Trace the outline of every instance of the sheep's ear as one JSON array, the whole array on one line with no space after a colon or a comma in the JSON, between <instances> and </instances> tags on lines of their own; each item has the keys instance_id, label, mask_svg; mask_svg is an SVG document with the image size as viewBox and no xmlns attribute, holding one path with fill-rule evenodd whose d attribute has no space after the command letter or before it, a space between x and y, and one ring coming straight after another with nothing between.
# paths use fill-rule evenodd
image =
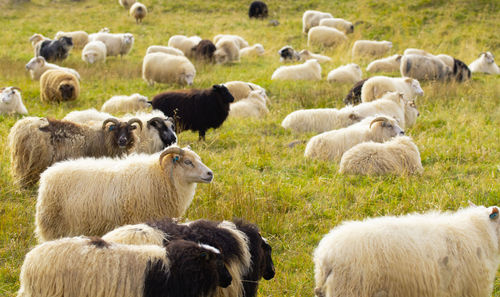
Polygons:
<instances>
[{"instance_id":1,"label":"sheep's ear","mask_svg":"<svg viewBox=\"0 0 500 297\"><path fill-rule=\"evenodd\" d=\"M17 91L21 92L21 89L18 87L15 86L11 88L14 90L18 90Z\"/></svg>"},{"instance_id":2,"label":"sheep's ear","mask_svg":"<svg viewBox=\"0 0 500 297\"><path fill-rule=\"evenodd\" d=\"M213 87L212 85L213 89L217 90L218 89L222 89L222 85L213 85Z\"/></svg>"},{"instance_id":3,"label":"sheep's ear","mask_svg":"<svg viewBox=\"0 0 500 297\"><path fill-rule=\"evenodd\" d=\"M402 55L398 55L396 59L397 62L398 60L398 62L402 59Z\"/></svg>"},{"instance_id":4,"label":"sheep's ear","mask_svg":"<svg viewBox=\"0 0 500 297\"><path fill-rule=\"evenodd\" d=\"M489 216L490 219L495 220L493 219L498 219L499 217L499 211L497 207L494 207L493 206L492 211Z\"/></svg>"},{"instance_id":5,"label":"sheep's ear","mask_svg":"<svg viewBox=\"0 0 500 297\"><path fill-rule=\"evenodd\" d=\"M361 119L359 115L355 113L351 113L349 116L349 119L355 121L359 121Z\"/></svg>"},{"instance_id":6,"label":"sheep's ear","mask_svg":"<svg viewBox=\"0 0 500 297\"><path fill-rule=\"evenodd\" d=\"M406 77L404 81L407 83L411 84L413 80L412 78L408 77L407 78Z\"/></svg>"}]
</instances>

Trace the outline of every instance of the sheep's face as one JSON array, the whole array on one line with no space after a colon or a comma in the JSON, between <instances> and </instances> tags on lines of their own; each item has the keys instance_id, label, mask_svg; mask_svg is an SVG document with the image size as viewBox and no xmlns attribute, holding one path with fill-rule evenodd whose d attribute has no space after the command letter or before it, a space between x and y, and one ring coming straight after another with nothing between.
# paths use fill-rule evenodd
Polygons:
<instances>
[{"instance_id":1,"label":"sheep's face","mask_svg":"<svg viewBox=\"0 0 500 297\"><path fill-rule=\"evenodd\" d=\"M187 148L184 148L182 154L174 153L167 154L161 157L160 163L161 163L165 171L169 175L172 169L168 164L172 162L174 167L173 169L174 173L179 179L184 181L187 183L210 183L213 179L213 173L206 165L202 163L201 159L198 155Z\"/></svg>"},{"instance_id":2,"label":"sheep's face","mask_svg":"<svg viewBox=\"0 0 500 297\"><path fill-rule=\"evenodd\" d=\"M148 129L155 129L157 132L165 148L177 142L177 137L175 133L175 127L172 118L165 119L158 117L154 117L147 122Z\"/></svg>"},{"instance_id":3,"label":"sheep's face","mask_svg":"<svg viewBox=\"0 0 500 297\"><path fill-rule=\"evenodd\" d=\"M30 60L25 66L27 70L35 70L40 68L44 66L45 64L45 60L43 57L39 56L40 57L35 57Z\"/></svg>"},{"instance_id":4,"label":"sheep's face","mask_svg":"<svg viewBox=\"0 0 500 297\"><path fill-rule=\"evenodd\" d=\"M234 98L227 88L227 87L221 84L222 85L213 85L212 90L219 95L219 98L223 98L225 104L226 103L230 103L234 102Z\"/></svg>"},{"instance_id":5,"label":"sheep's face","mask_svg":"<svg viewBox=\"0 0 500 297\"><path fill-rule=\"evenodd\" d=\"M113 143L116 143L120 149L131 149L135 144L136 140L136 136L133 131L137 128L136 123L142 130L142 122L138 119L134 118L126 122L121 122L113 118L111 118L104 121L102 126L103 130L107 131L110 135L113 140Z\"/></svg>"},{"instance_id":6,"label":"sheep's face","mask_svg":"<svg viewBox=\"0 0 500 297\"><path fill-rule=\"evenodd\" d=\"M376 137L380 141L385 141L397 136L401 136L404 135L404 131L401 129L396 120L385 117L376 117L370 124L370 128L372 132Z\"/></svg>"},{"instance_id":7,"label":"sheep's face","mask_svg":"<svg viewBox=\"0 0 500 297\"><path fill-rule=\"evenodd\" d=\"M481 54L488 65L489 64L493 64L495 61L494 62L494 57L492 53L490 52L486 52Z\"/></svg>"},{"instance_id":8,"label":"sheep's face","mask_svg":"<svg viewBox=\"0 0 500 297\"><path fill-rule=\"evenodd\" d=\"M260 271L262 272L262 276L265 280L269 280L273 278L275 275L275 269L274 264L272 258L272 247L270 246L265 238L262 238L261 248L263 253L262 254L263 259L262 260L260 264L261 264Z\"/></svg>"},{"instance_id":9,"label":"sheep's face","mask_svg":"<svg viewBox=\"0 0 500 297\"><path fill-rule=\"evenodd\" d=\"M152 105L148 102L148 98L139 94L134 94L132 95L135 99L133 100L136 100L137 106L141 109L149 108Z\"/></svg>"},{"instance_id":10,"label":"sheep's face","mask_svg":"<svg viewBox=\"0 0 500 297\"><path fill-rule=\"evenodd\" d=\"M132 34L128 33L127 33L123 35L123 44L129 46L127 45L132 45L134 41L134 38Z\"/></svg>"},{"instance_id":11,"label":"sheep's face","mask_svg":"<svg viewBox=\"0 0 500 297\"><path fill-rule=\"evenodd\" d=\"M190 73L189 74L185 74L183 75L184 77L184 82L188 85L192 85L194 80L195 75Z\"/></svg>"},{"instance_id":12,"label":"sheep's face","mask_svg":"<svg viewBox=\"0 0 500 297\"><path fill-rule=\"evenodd\" d=\"M97 61L98 55L97 53L93 52L88 52L84 54L85 58L85 62L86 61L91 64L95 63Z\"/></svg>"},{"instance_id":13,"label":"sheep's face","mask_svg":"<svg viewBox=\"0 0 500 297\"><path fill-rule=\"evenodd\" d=\"M64 48L69 49L71 49L73 46L73 42L71 37L64 36L59 39L58 40L63 44Z\"/></svg>"},{"instance_id":14,"label":"sheep's face","mask_svg":"<svg viewBox=\"0 0 500 297\"><path fill-rule=\"evenodd\" d=\"M1 93L0 94L0 101L2 104L9 105L12 103L14 103L21 98L20 91L20 89L16 87L8 87L0 89Z\"/></svg>"},{"instance_id":15,"label":"sheep's face","mask_svg":"<svg viewBox=\"0 0 500 297\"><path fill-rule=\"evenodd\" d=\"M216 63L221 64L227 63L229 58L228 57L227 53L222 49L218 49L214 52L214 56Z\"/></svg>"},{"instance_id":16,"label":"sheep's face","mask_svg":"<svg viewBox=\"0 0 500 297\"><path fill-rule=\"evenodd\" d=\"M419 83L418 80L410 78L406 78L405 81L409 84L413 91L417 96L423 96L424 92Z\"/></svg>"},{"instance_id":17,"label":"sheep's face","mask_svg":"<svg viewBox=\"0 0 500 297\"><path fill-rule=\"evenodd\" d=\"M63 84L59 86L59 91L63 100L64 101L69 100L72 98L73 98L75 90L74 86L71 84Z\"/></svg>"},{"instance_id":18,"label":"sheep's face","mask_svg":"<svg viewBox=\"0 0 500 297\"><path fill-rule=\"evenodd\" d=\"M278 53L280 56L280 60L283 61L290 61L299 60L301 56L290 46L285 46L278 51ZM310 53L308 52L302 51L301 53L303 53L304 57L302 58L309 58Z\"/></svg>"}]
</instances>

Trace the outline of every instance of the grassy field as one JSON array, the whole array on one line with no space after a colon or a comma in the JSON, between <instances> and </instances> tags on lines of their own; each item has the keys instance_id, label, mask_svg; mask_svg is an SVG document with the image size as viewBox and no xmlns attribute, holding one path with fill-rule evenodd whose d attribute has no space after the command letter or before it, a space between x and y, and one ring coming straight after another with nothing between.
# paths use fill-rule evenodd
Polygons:
<instances>
[{"instance_id":1,"label":"grassy field","mask_svg":"<svg viewBox=\"0 0 500 297\"><path fill-rule=\"evenodd\" d=\"M304 159L304 143L288 149L289 142L309 139L313 134L297 135L280 128L281 120L294 109L318 107L343 107L342 99L350 87L330 84L324 80L317 82L275 82L270 80L271 74L280 65L277 50L288 43L297 49L307 48L306 36L301 33L301 16L306 9L319 9L354 22L361 21L345 45L333 49L309 48L332 57L332 62L323 64L323 78L331 69L354 61L364 69L370 60L351 60L350 49L356 39L390 40L395 45L391 53L401 53L408 47L422 48L434 53L447 53L470 64L481 51L489 50L500 56L499 1L434 1L430 0L286 1L268 1L270 17L280 21L279 27L268 26L268 21L248 20L247 12L248 1L176 1L144 0L151 14L139 26L116 1L91 0L78 2L36 0L21 4L7 4L2 0L0 14L1 41L0 48L0 87L14 85L22 88L24 101L31 115L61 118L71 110L99 107L112 95L138 93L148 96L181 87L174 85L148 86L141 78L141 62L147 47L153 44L166 44L173 34L198 35L209 40L219 33L239 34L250 42L263 44L267 51L263 57L243 59L234 65L208 65L195 62L197 72L194 87L202 88L232 80L252 81L265 87L272 102L268 117L252 120L228 119L220 129L207 132L207 142L198 142L196 133L184 132L179 135L180 146L190 145L214 172L216 180L208 185L200 185L185 218L228 219L242 217L258 224L272 245L277 274L273 280L261 282L259 296L313 296L314 280L312 252L323 235L342 221L391 214L395 215L432 209L453 210L466 206L468 200L481 205L500 205L500 76L474 74L471 81L463 84L447 83L421 83L426 94L417 101L420 112L417 124L406 132L413 137L420 150L425 172L419 176L394 176L372 177L346 176L338 174L338 164ZM52 38L58 30L96 32L103 27L109 27L112 32L129 32L135 35L135 44L130 54L124 58L110 57L105 64L87 65L81 60L79 51L73 51L62 65L76 69L82 76L81 95L76 101L57 105L42 104L39 98L39 83L30 79L24 67L33 54L28 38L35 32ZM21 190L13 184L6 140L10 129L20 116L0 116L0 229L0 296L15 296L19 283L18 278L24 255L37 243L33 233L37 188ZM496 278L493 296L500 296L500 271Z\"/></svg>"}]
</instances>

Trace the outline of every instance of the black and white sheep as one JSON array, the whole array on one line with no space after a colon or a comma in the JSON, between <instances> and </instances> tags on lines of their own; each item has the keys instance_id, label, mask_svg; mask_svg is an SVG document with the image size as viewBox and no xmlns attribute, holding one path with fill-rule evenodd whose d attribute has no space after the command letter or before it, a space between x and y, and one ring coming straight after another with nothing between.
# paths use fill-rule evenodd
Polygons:
<instances>
[{"instance_id":1,"label":"black and white sheep","mask_svg":"<svg viewBox=\"0 0 500 297\"><path fill-rule=\"evenodd\" d=\"M294 48L288 45L283 47L278 51L278 53L280 57L280 62L297 61L301 60L300 59L299 53L293 49Z\"/></svg>"},{"instance_id":2,"label":"black and white sheep","mask_svg":"<svg viewBox=\"0 0 500 297\"><path fill-rule=\"evenodd\" d=\"M268 9L267 4L261 1L253 1L250 6L248 12L249 18L267 18L268 16Z\"/></svg>"},{"instance_id":3,"label":"black and white sheep","mask_svg":"<svg viewBox=\"0 0 500 297\"><path fill-rule=\"evenodd\" d=\"M44 57L46 61L50 62L54 61L58 61L66 59L69 53L73 46L72 38L64 36L56 40L45 40L40 42L36 44L36 56L40 56Z\"/></svg>"},{"instance_id":4,"label":"black and white sheep","mask_svg":"<svg viewBox=\"0 0 500 297\"><path fill-rule=\"evenodd\" d=\"M25 115L29 113L23 103L20 90L18 87L5 87L0 89L0 114L7 114L16 113Z\"/></svg>"}]
</instances>

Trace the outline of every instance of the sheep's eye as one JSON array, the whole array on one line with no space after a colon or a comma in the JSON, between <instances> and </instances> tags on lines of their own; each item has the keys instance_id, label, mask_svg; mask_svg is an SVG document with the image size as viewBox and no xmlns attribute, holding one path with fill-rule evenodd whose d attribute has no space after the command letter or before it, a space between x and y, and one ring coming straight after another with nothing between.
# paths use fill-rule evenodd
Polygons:
<instances>
[{"instance_id":1,"label":"sheep's eye","mask_svg":"<svg viewBox=\"0 0 500 297\"><path fill-rule=\"evenodd\" d=\"M115 130L116 126L114 125L110 125L108 129L110 130L108 131L112 131Z\"/></svg>"},{"instance_id":2,"label":"sheep's eye","mask_svg":"<svg viewBox=\"0 0 500 297\"><path fill-rule=\"evenodd\" d=\"M193 165L193 164L190 160L186 160L183 162L187 165Z\"/></svg>"}]
</instances>

